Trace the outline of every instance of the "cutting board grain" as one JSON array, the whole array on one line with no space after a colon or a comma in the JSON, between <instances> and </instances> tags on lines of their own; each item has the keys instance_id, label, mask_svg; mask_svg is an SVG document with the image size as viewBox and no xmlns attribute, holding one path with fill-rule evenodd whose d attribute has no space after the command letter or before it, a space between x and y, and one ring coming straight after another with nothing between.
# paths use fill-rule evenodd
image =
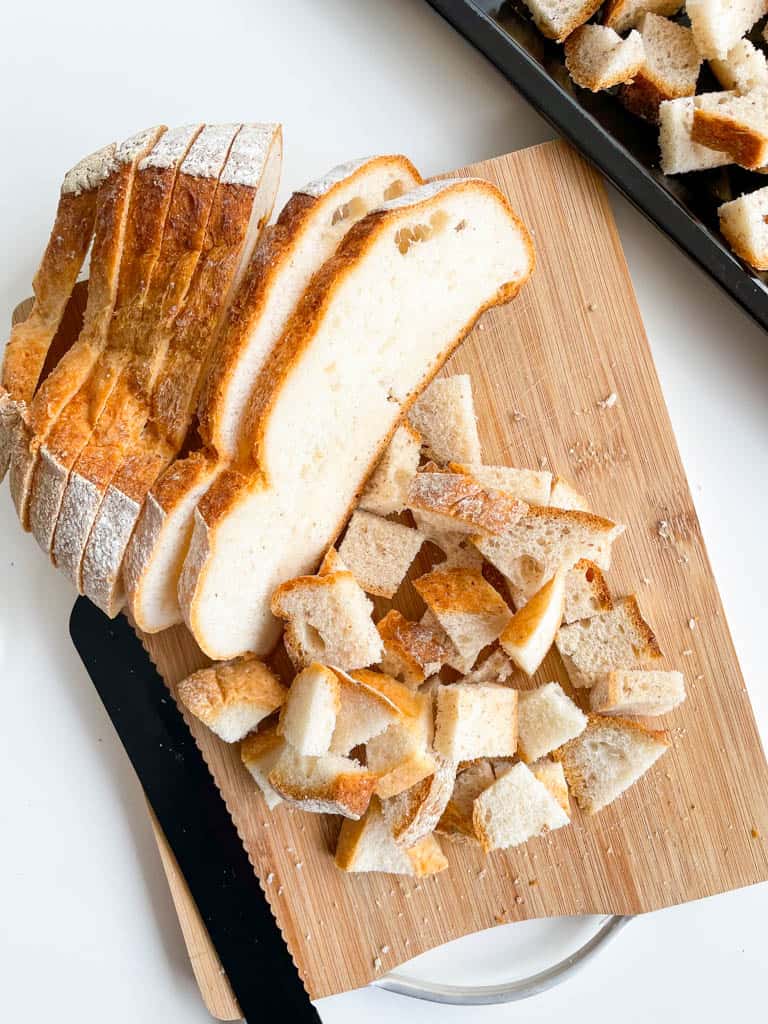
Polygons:
<instances>
[{"instance_id":1,"label":"cutting board grain","mask_svg":"<svg viewBox=\"0 0 768 1024\"><path fill-rule=\"evenodd\" d=\"M645 912L768 879L768 771L660 388L605 190L598 175L565 143L555 142L475 165L458 173L487 177L499 185L534 234L538 268L512 305L488 312L443 371L472 375L486 462L548 468L573 479L599 511L627 524L628 532L617 544L609 580L615 594L636 592L665 652L664 666L685 671L689 700L664 720L673 748L630 792L595 818L575 812L572 826L517 849L484 857L469 845L445 843L451 869L423 881L380 875L346 876L336 871L331 858L338 822L281 807L269 814L239 762L237 750L222 743L193 720L188 723L225 800L311 997L315 998L361 986L416 954L462 935L509 921L563 914ZM221 989L219 967L171 858L164 861L208 1005L225 1018L237 1013ZM178 627L143 641L170 687L205 661L185 629ZM555 679L568 683L556 654L549 655L533 684ZM614 392L618 401L609 409L600 403ZM402 601L414 607L412 591Z\"/></svg>"}]
</instances>

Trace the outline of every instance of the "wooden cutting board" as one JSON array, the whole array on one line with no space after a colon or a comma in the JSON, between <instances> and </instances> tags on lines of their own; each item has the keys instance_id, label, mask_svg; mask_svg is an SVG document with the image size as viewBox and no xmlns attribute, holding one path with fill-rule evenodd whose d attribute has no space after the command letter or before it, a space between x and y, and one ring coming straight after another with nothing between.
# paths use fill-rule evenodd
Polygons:
<instances>
[{"instance_id":1,"label":"wooden cutting board","mask_svg":"<svg viewBox=\"0 0 768 1024\"><path fill-rule=\"evenodd\" d=\"M673 741L672 748L636 787L592 819L575 810L571 827L487 859L470 845L445 842L450 869L422 881L383 875L343 876L331 860L337 822L281 807L270 814L240 764L237 753L193 720L188 723L221 791L312 998L355 988L433 946L500 923L553 915L645 912L768 879L768 770L702 538L606 194L599 176L565 143L554 142L469 167L458 173L486 177L501 187L533 233L538 268L516 301L487 314L444 370L471 373L486 462L551 469L571 478L588 496L595 509L629 526L617 545L609 580L615 594L636 592L666 654L662 667L683 669L689 694L686 704L662 721ZM239 1014L176 865L159 835L164 862L198 980L210 1010L224 1019ZM143 640L169 686L206 661L185 629L180 627ZM551 654L531 684L567 679L556 654ZM413 591L399 605L416 608ZM613 392L618 400L610 408L600 403Z\"/></svg>"}]
</instances>

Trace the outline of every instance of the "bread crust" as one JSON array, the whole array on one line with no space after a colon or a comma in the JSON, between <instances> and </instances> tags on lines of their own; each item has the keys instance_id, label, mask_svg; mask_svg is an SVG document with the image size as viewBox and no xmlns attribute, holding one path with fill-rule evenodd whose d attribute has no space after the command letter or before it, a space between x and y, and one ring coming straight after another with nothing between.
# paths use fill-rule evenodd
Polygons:
<instances>
[{"instance_id":1,"label":"bread crust","mask_svg":"<svg viewBox=\"0 0 768 1024\"><path fill-rule=\"evenodd\" d=\"M749 169L760 169L768 163L768 136L755 131L746 130L743 124L726 114L695 108L691 136L694 142L726 153L736 164ZM748 256L743 256L747 261L751 262Z\"/></svg>"},{"instance_id":2,"label":"bread crust","mask_svg":"<svg viewBox=\"0 0 768 1024\"><path fill-rule=\"evenodd\" d=\"M308 789L300 787L281 775L277 768L269 772L268 781L280 796L304 809L321 813L339 814L346 818L359 819L367 809L374 791L377 779L375 773L364 771L359 772L341 773L327 783Z\"/></svg>"}]
</instances>

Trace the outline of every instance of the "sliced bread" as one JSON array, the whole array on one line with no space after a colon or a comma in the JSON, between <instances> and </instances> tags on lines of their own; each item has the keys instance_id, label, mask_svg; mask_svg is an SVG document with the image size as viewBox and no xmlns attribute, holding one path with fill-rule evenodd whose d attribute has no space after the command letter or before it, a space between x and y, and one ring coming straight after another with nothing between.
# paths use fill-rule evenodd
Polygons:
<instances>
[{"instance_id":1,"label":"sliced bread","mask_svg":"<svg viewBox=\"0 0 768 1024\"><path fill-rule=\"evenodd\" d=\"M604 90L620 84L631 82L643 66L645 58L642 36L634 30L624 39L612 28L604 25L590 24L579 27L566 39L564 48L566 66L575 84L594 92Z\"/></svg>"},{"instance_id":2,"label":"sliced bread","mask_svg":"<svg viewBox=\"0 0 768 1024\"><path fill-rule=\"evenodd\" d=\"M501 647L517 666L530 676L536 672L552 645L563 618L566 571L560 570L515 613L499 637Z\"/></svg>"},{"instance_id":3,"label":"sliced bread","mask_svg":"<svg viewBox=\"0 0 768 1024\"><path fill-rule=\"evenodd\" d=\"M757 269L768 270L768 186L721 205L718 209L718 213L721 231L736 254Z\"/></svg>"},{"instance_id":4,"label":"sliced bread","mask_svg":"<svg viewBox=\"0 0 768 1024\"><path fill-rule=\"evenodd\" d=\"M632 112L653 123L658 123L660 104L664 101L694 94L702 59L695 42L693 34L689 28L652 13L645 13L639 24L645 55L645 62L631 83L621 87L620 96L625 106Z\"/></svg>"},{"instance_id":5,"label":"sliced bread","mask_svg":"<svg viewBox=\"0 0 768 1024\"><path fill-rule=\"evenodd\" d=\"M570 820L557 799L542 781L538 779L527 765L519 762L506 772L476 798L473 805L473 822L475 834L486 852L516 846L532 838L569 824Z\"/></svg>"},{"instance_id":6,"label":"sliced bread","mask_svg":"<svg viewBox=\"0 0 768 1024\"><path fill-rule=\"evenodd\" d=\"M339 555L362 587L367 593L390 598L397 592L410 566L422 545L424 538L419 532L405 525L387 520L364 510L356 510L353 514L339 549Z\"/></svg>"},{"instance_id":7,"label":"sliced bread","mask_svg":"<svg viewBox=\"0 0 768 1024\"><path fill-rule=\"evenodd\" d=\"M268 775L286 748L286 742L277 732L276 723L272 722L263 726L259 730L248 735L240 745L241 761L258 786L268 808L272 809L282 802L282 798L274 789L268 781Z\"/></svg>"},{"instance_id":8,"label":"sliced bread","mask_svg":"<svg viewBox=\"0 0 768 1024\"><path fill-rule=\"evenodd\" d=\"M608 673L596 683L590 692L590 703L594 711L608 715L655 717L668 713L684 701L686 696L683 674L678 671L629 670L618 669Z\"/></svg>"},{"instance_id":9,"label":"sliced bread","mask_svg":"<svg viewBox=\"0 0 768 1024\"><path fill-rule=\"evenodd\" d=\"M748 169L759 169L768 164L768 85L763 85L742 96L734 92L711 93L699 95L695 98L692 137L695 142L723 152L734 162Z\"/></svg>"},{"instance_id":10,"label":"sliced bread","mask_svg":"<svg viewBox=\"0 0 768 1024\"><path fill-rule=\"evenodd\" d=\"M504 757L514 755L517 745L518 719L518 692L508 687L485 683L457 683L438 687L437 691L434 746L436 751L449 760L458 761L487 757Z\"/></svg>"},{"instance_id":11,"label":"sliced bread","mask_svg":"<svg viewBox=\"0 0 768 1024\"><path fill-rule=\"evenodd\" d=\"M376 781L376 775L353 759L331 754L327 754L320 757L306 757L293 750L286 744L279 757L267 775L267 781L284 800L302 810L313 813L338 814L347 818L358 819L364 814L369 805Z\"/></svg>"},{"instance_id":12,"label":"sliced bread","mask_svg":"<svg viewBox=\"0 0 768 1024\"><path fill-rule=\"evenodd\" d=\"M185 620L204 651L219 656L244 649L267 650L274 644L279 628L269 609L269 595L282 580L313 568L339 532L356 497L404 413L486 308L512 299L533 269L531 240L500 192L487 181L463 179L436 182L389 201L354 227L309 287L255 384L249 416L249 461L223 474L196 509L193 532L178 589ZM347 340L355 324L366 324L367 345L350 348ZM462 286L446 295L444 281L461 272ZM317 388L317 366L329 367L326 387ZM248 537L246 565L242 563L243 537ZM305 415L310 400L314 414Z\"/></svg>"},{"instance_id":13,"label":"sliced bread","mask_svg":"<svg viewBox=\"0 0 768 1024\"><path fill-rule=\"evenodd\" d=\"M397 427L387 448L368 481L359 502L359 507L365 510L381 516L385 516L402 511L406 507L408 490L411 480L417 471L420 457L421 435L406 421Z\"/></svg>"},{"instance_id":14,"label":"sliced bread","mask_svg":"<svg viewBox=\"0 0 768 1024\"><path fill-rule=\"evenodd\" d=\"M310 756L318 756L329 752L341 703L340 685L337 675L330 669L315 662L298 674L291 685L281 711L278 731L299 754Z\"/></svg>"},{"instance_id":15,"label":"sliced bread","mask_svg":"<svg viewBox=\"0 0 768 1024\"><path fill-rule=\"evenodd\" d=\"M428 457L439 463L446 463L451 461L480 463L481 449L472 394L471 378L465 374L436 378L413 405L409 413L409 419L421 437L422 445Z\"/></svg>"},{"instance_id":16,"label":"sliced bread","mask_svg":"<svg viewBox=\"0 0 768 1024\"><path fill-rule=\"evenodd\" d=\"M564 692L558 683L552 682L532 690L518 691L518 752L521 759L529 763L536 761L580 734L587 725L587 717Z\"/></svg>"},{"instance_id":17,"label":"sliced bread","mask_svg":"<svg viewBox=\"0 0 768 1024\"><path fill-rule=\"evenodd\" d=\"M336 866L346 872L375 872L422 877L444 870L449 865L434 835L426 835L408 849L396 843L378 801L374 799L364 817L359 821L343 821L338 840L335 858Z\"/></svg>"}]
</instances>

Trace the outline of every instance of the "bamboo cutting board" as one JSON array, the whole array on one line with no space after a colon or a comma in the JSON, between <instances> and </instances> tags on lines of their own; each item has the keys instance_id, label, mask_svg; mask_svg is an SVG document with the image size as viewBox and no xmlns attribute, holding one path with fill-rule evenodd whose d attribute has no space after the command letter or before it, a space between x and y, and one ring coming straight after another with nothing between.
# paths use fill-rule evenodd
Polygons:
<instances>
[{"instance_id":1,"label":"bamboo cutting board","mask_svg":"<svg viewBox=\"0 0 768 1024\"><path fill-rule=\"evenodd\" d=\"M590 818L574 810L572 826L515 849L485 857L470 845L444 842L451 868L425 881L385 875L343 876L331 860L338 822L281 807L270 814L238 760L238 753L191 719L189 725L222 793L311 997L316 998L358 987L425 950L465 934L510 921L554 915L648 911L768 879L768 771L671 428L606 194L599 176L567 144L556 142L481 163L458 173L490 178L503 190L534 235L538 269L512 305L488 312L444 371L471 373L486 462L547 468L571 478L599 511L629 526L616 546L609 582L615 595L635 591L666 655L660 666L685 671L688 702L660 722L670 731L672 747L639 784L601 814ZM164 858L207 1005L222 1017L238 1015L172 858ZM143 640L169 686L205 662L186 630L180 627ZM556 654L551 655L530 685L567 678ZM615 391L617 402L607 409L600 402ZM416 608L413 591L399 605Z\"/></svg>"}]
</instances>

